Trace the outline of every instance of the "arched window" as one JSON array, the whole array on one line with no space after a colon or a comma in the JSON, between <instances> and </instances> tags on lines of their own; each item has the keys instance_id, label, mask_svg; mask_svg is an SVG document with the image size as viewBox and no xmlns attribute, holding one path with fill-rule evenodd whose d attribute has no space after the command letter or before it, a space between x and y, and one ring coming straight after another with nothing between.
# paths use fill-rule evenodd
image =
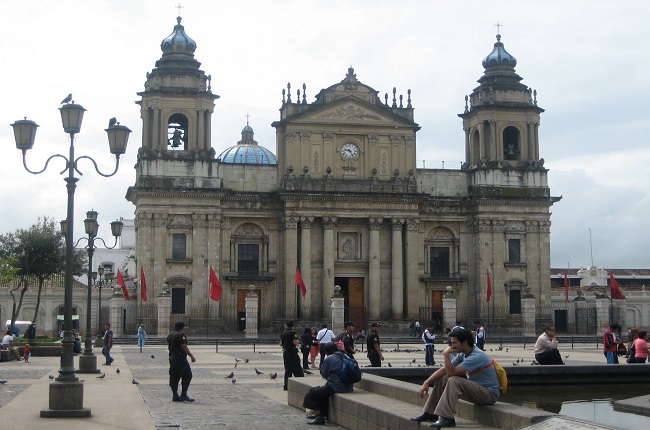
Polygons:
<instances>
[{"instance_id":1,"label":"arched window","mask_svg":"<svg viewBox=\"0 0 650 430\"><path fill-rule=\"evenodd\" d=\"M188 120L186 116L177 112L169 118L168 125L168 146L174 149L179 148L183 150L187 150L188 136Z\"/></svg>"},{"instance_id":2,"label":"arched window","mask_svg":"<svg viewBox=\"0 0 650 430\"><path fill-rule=\"evenodd\" d=\"M504 128L503 135L504 160L515 160L519 159L520 149L520 144L519 131L516 127L511 126Z\"/></svg>"}]
</instances>

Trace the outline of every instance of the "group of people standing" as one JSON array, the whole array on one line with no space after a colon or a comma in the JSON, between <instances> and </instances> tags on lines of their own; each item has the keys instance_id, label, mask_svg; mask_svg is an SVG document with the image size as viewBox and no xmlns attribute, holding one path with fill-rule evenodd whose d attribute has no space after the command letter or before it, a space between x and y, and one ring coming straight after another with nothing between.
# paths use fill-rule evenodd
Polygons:
<instances>
[{"instance_id":1,"label":"group of people standing","mask_svg":"<svg viewBox=\"0 0 650 430\"><path fill-rule=\"evenodd\" d=\"M624 342L621 336L621 331L622 327L617 323L613 323L603 334L603 350L608 364L619 364L619 357L625 356L626 363L645 363L649 361L650 353L648 345L648 333L646 329L632 328L628 333L627 346Z\"/></svg>"}]
</instances>

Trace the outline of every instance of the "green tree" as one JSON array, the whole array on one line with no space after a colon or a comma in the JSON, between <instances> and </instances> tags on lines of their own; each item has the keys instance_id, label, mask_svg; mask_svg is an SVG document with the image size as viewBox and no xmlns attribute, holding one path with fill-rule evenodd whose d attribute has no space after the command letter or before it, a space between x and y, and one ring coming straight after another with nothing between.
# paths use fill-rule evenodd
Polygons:
<instances>
[{"instance_id":1,"label":"green tree","mask_svg":"<svg viewBox=\"0 0 650 430\"><path fill-rule=\"evenodd\" d=\"M0 236L0 259L7 259L12 258L14 262L15 272L19 279L15 286L9 290L13 300L12 317L11 321L12 329L22 306L24 297L30 286L30 282L36 281L38 290L35 311L32 323L36 323L40 306L42 289L46 281L65 271L65 238L60 234L57 223L51 218L44 216L38 218L38 222L27 229L19 229L14 232ZM86 273L87 258L85 252L81 250L75 250L73 257L73 271L76 276ZM14 294L19 294L18 300Z\"/></svg>"}]
</instances>

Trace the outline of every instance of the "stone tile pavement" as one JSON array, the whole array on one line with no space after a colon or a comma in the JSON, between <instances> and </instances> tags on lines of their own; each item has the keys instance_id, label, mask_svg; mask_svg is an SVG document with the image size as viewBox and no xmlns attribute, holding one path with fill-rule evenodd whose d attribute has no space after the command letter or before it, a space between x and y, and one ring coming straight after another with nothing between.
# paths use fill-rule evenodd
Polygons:
<instances>
[{"instance_id":1,"label":"stone tile pavement","mask_svg":"<svg viewBox=\"0 0 650 430\"><path fill-rule=\"evenodd\" d=\"M92 409L92 417L84 419L43 419L38 415L41 409L47 408L49 375L58 375L58 357L33 357L29 363L17 362L0 363L0 380L8 380L0 386L0 423L11 422L13 427L37 428L47 426L48 430L105 429L159 429L176 428L201 430L225 427L231 429L300 429L313 428L306 424L303 411L287 405L287 395L282 389L282 356L277 345L257 345L254 352L252 345L220 345L218 354L214 346L202 345L193 347L189 333L190 346L198 361L192 365L194 376L189 394L197 400L193 403L172 403L170 390L167 384L168 370L166 348L157 345L147 346L141 354L136 346L116 345L113 354L115 361L112 366L99 366L106 374L105 379L97 379L95 375L79 375L84 381L84 406ZM384 344L385 366L389 361L392 366L420 366L425 361L421 343L406 344L402 343L398 352L395 344ZM562 352L572 364L585 363L602 363L604 358L600 349L591 344L580 344L571 350L569 345L561 346ZM530 345L525 351L521 345L504 345L503 351L496 351L497 345L487 344L487 353L505 363L510 360L522 359L522 365L529 365L533 352ZM368 365L365 353L358 356L361 365ZM235 373L235 384L225 377L231 372ZM270 372L278 372L278 378L272 381L269 377ZM256 375L255 369L262 371L263 375ZM317 373L308 378L321 378ZM330 424L327 428L342 428ZM132 378L140 383L132 384Z\"/></svg>"}]
</instances>

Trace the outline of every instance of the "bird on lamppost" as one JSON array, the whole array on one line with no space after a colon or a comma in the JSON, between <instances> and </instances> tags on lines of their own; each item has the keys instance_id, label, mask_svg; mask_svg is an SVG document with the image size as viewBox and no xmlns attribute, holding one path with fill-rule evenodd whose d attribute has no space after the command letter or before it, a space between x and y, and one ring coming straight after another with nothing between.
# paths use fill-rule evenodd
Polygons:
<instances>
[{"instance_id":1,"label":"bird on lamppost","mask_svg":"<svg viewBox=\"0 0 650 430\"><path fill-rule=\"evenodd\" d=\"M73 293L73 261L74 247L73 230L75 189L80 178L75 176L75 172L82 174L78 163L84 159L90 160L98 174L104 177L114 176L119 168L120 156L125 154L130 130L124 126L116 124L105 129L109 142L109 150L116 158L114 171L108 174L101 172L95 160L87 155L75 157L75 135L80 132L85 109L72 101L72 93L62 100L59 110L64 131L70 137L68 155L56 154L50 156L41 170L31 170L27 165L27 151L33 149L38 124L26 118L15 121L12 125L17 149L22 151L23 168L34 175L44 173L52 159L61 158L65 161L66 168L60 174L68 173L64 179L67 190L67 206L66 216L67 230L65 238L66 252L64 295L64 326L59 375L49 386L49 408L40 410L40 417L87 417L91 415L91 409L83 407L83 384L75 374L73 350L75 342L72 327Z\"/></svg>"}]
</instances>

